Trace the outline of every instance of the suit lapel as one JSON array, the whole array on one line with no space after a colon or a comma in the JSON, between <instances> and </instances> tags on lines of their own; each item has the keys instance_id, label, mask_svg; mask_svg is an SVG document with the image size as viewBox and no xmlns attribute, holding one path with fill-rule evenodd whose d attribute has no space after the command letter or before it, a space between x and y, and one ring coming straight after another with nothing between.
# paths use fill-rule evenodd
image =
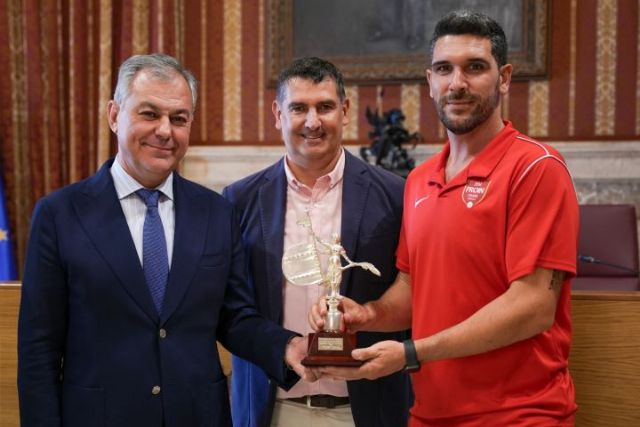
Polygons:
<instances>
[{"instance_id":1,"label":"suit lapel","mask_svg":"<svg viewBox=\"0 0 640 427\"><path fill-rule=\"evenodd\" d=\"M351 154L345 150L345 166L343 182L342 209L341 234L341 243L349 257L355 261L365 261L367 260L357 260L358 238L360 227L365 210L366 202L368 196L369 182L366 178L366 165L358 160ZM341 294L347 295L349 290L349 283L352 269L348 269L343 272L343 279L341 287Z\"/></svg>"},{"instance_id":2,"label":"suit lapel","mask_svg":"<svg viewBox=\"0 0 640 427\"><path fill-rule=\"evenodd\" d=\"M82 192L73 197L72 202L80 220L87 234L104 259L111 267L113 272L127 292L139 306L155 323L158 319L158 315L149 292L138 256L110 174L110 167L114 160L110 160L102 166L98 173L88 180Z\"/></svg>"},{"instance_id":3,"label":"suit lapel","mask_svg":"<svg viewBox=\"0 0 640 427\"><path fill-rule=\"evenodd\" d=\"M179 305L190 284L200 258L199 250L204 247L204 239L206 238L207 220L210 214L210 209L204 197L197 197L191 190L184 179L174 172L174 187L175 229L173 254L164 301L164 305L161 318L163 324L167 321Z\"/></svg>"},{"instance_id":4,"label":"suit lapel","mask_svg":"<svg viewBox=\"0 0 640 427\"><path fill-rule=\"evenodd\" d=\"M263 238L267 281L269 289L268 293L270 314L272 319L282 320L282 298L283 275L281 267L284 241L284 223L285 219L287 182L282 159L271 169L270 174L266 175L267 182L259 189L259 195L260 219Z\"/></svg>"}]
</instances>

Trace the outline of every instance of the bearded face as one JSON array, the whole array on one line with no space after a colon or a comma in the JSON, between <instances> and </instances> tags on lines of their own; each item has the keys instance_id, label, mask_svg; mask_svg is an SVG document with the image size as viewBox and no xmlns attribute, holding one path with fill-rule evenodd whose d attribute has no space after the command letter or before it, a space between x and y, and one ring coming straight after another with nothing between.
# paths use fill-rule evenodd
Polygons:
<instances>
[{"instance_id":1,"label":"bearded face","mask_svg":"<svg viewBox=\"0 0 640 427\"><path fill-rule=\"evenodd\" d=\"M471 132L491 119L501 120L498 109L501 95L508 92L512 68L509 64L499 67L491 52L491 43L489 39L467 34L463 35L448 35L438 39L434 47L431 67L425 71L429 83L430 95L434 101L438 116L450 133L459 135Z\"/></svg>"},{"instance_id":2,"label":"bearded face","mask_svg":"<svg viewBox=\"0 0 640 427\"><path fill-rule=\"evenodd\" d=\"M498 80L492 92L486 96L472 94L468 89L465 89L442 96L435 103L438 116L446 128L454 134L464 134L469 132L488 120L498 106L500 101L499 80ZM464 104L472 106L466 114L456 114L455 107L450 109L455 111L450 113L447 112L447 106L456 105Z\"/></svg>"}]
</instances>

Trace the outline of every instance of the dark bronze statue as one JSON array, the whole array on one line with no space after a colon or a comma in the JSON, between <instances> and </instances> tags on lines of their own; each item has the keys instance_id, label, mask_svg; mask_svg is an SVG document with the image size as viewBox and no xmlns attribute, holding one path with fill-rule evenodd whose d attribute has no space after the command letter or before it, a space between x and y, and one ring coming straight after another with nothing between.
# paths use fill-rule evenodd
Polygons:
<instances>
[{"instance_id":1,"label":"dark bronze statue","mask_svg":"<svg viewBox=\"0 0 640 427\"><path fill-rule=\"evenodd\" d=\"M380 117L377 109L373 113L368 106L366 112L366 116L369 123L373 126L373 130L368 134L373 143L368 147L362 147L360 150L361 157L368 162L380 166L401 176L406 177L415 166L415 161L409 155L402 144L413 143L413 148L415 148L416 143L422 141L422 137L419 132L409 133L403 124L405 117L400 109L393 109L386 112Z\"/></svg>"}]
</instances>

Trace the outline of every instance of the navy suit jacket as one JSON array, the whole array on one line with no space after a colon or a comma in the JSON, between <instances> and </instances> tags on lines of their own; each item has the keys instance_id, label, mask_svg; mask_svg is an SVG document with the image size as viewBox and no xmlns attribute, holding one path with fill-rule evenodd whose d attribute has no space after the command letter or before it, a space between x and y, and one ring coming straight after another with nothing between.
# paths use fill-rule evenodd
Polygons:
<instances>
[{"instance_id":1,"label":"navy suit jacket","mask_svg":"<svg viewBox=\"0 0 640 427\"><path fill-rule=\"evenodd\" d=\"M362 303L379 298L396 278L395 255L402 215L404 180L382 169L368 165L345 150L346 155L343 186L341 242L351 260L372 262L383 274L379 278L360 268L344 270L341 294ZM283 274L281 268L283 245L287 182L282 159L273 165L225 188L223 194L235 205L240 217L243 240L248 254L247 259L250 271L250 280L258 309L271 320L282 324L282 300ZM408 374L398 373L373 381L364 380L347 382L355 425L368 427L385 426L394 427L406 425L412 395ZM276 384L270 382L264 373L252 363L237 357L232 358L232 417L236 427L269 426L275 399ZM359 332L358 347L366 347L382 340L402 340L410 338L408 332L390 333L369 333Z\"/></svg>"},{"instance_id":2,"label":"navy suit jacket","mask_svg":"<svg viewBox=\"0 0 640 427\"><path fill-rule=\"evenodd\" d=\"M222 370L216 344L217 339L229 349L265 368L273 380L288 387L295 379L282 362L285 344L293 334L258 314L252 304L252 293L248 288L239 227L231 205L219 195L174 174L175 227L174 250L162 315L157 313L146 284L141 265L109 171L111 159L92 177L54 192L37 203L33 216L24 279L19 321L19 359L18 380L22 426L137 427L231 426L226 377Z\"/></svg>"}]
</instances>

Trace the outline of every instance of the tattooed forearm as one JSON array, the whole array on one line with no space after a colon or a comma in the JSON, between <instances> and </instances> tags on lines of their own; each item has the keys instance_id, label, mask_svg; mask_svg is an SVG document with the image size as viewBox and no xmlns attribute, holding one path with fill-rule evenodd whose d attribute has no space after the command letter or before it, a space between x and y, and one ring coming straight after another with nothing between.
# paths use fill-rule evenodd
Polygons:
<instances>
[{"instance_id":1,"label":"tattooed forearm","mask_svg":"<svg viewBox=\"0 0 640 427\"><path fill-rule=\"evenodd\" d=\"M561 288L565 273L563 271L553 270L551 281L549 287L549 289L556 290L554 291L559 291Z\"/></svg>"}]
</instances>

